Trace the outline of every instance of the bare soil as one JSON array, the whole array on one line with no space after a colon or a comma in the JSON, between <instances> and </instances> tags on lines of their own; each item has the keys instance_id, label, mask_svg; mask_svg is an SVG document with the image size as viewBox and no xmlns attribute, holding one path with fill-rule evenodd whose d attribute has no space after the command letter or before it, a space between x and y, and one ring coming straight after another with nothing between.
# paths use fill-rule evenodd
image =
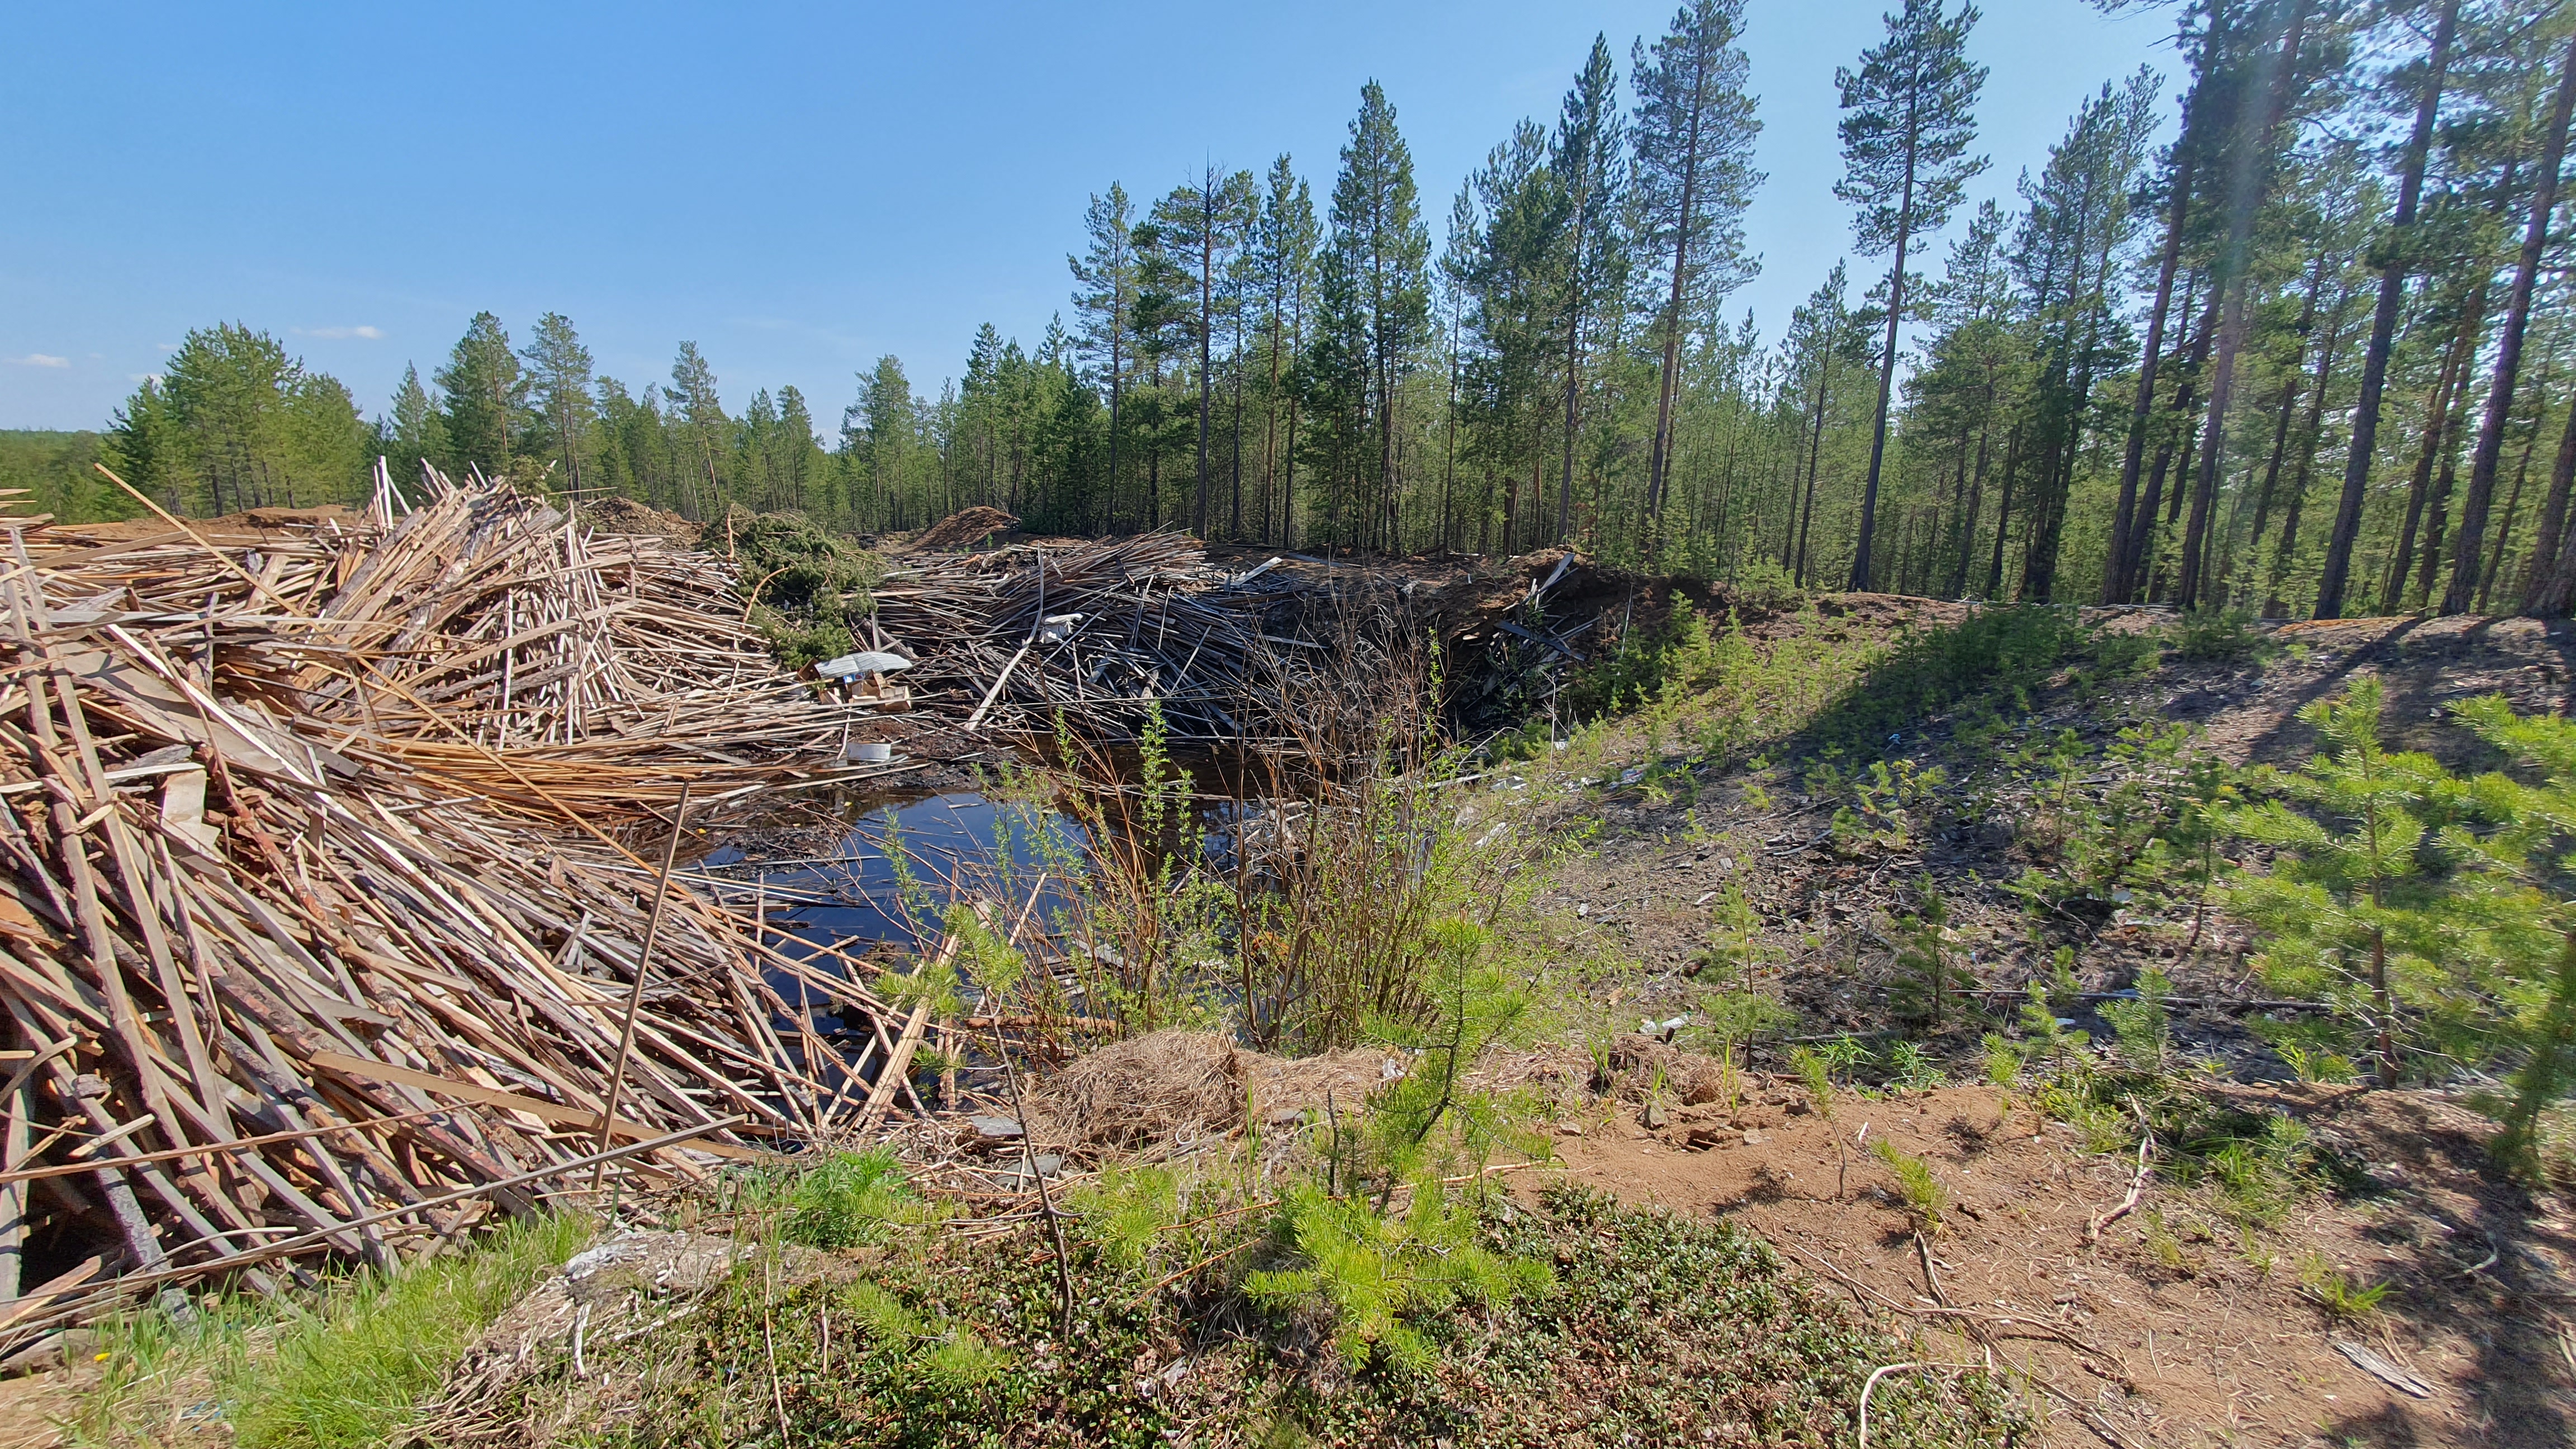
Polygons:
<instances>
[{"instance_id":1,"label":"bare soil","mask_svg":"<svg viewBox=\"0 0 2576 1449\"><path fill-rule=\"evenodd\" d=\"M2072 1130L1986 1088L1951 1088L1841 1103L1833 1123L1809 1113L1802 1088L1769 1084L1738 1110L1681 1107L1651 1131L1638 1110L1561 1126L1556 1149L1574 1180L1677 1213L1728 1216L1758 1231L1794 1263L1839 1282L1864 1311L1919 1331L1929 1359L2009 1365L2038 1382L2047 1444L2471 1444L2560 1447L2576 1440L2576 1218L2563 1203L2535 1203L2485 1171L2485 1122L2435 1094L2290 1087L2264 1094L2370 1170L2371 1186L2357 1195L2313 1199L2247 1244L2204 1195L2149 1179L2137 1208L2088 1241L2088 1224L2122 1202L2136 1177L2133 1161L2084 1153ZM1884 1166L1850 1145L1854 1137L1886 1138L1929 1163L1956 1203L1951 1221L1921 1247ZM2339 1323L2301 1289L2301 1262L2313 1254L2357 1282L2392 1285L2378 1312ZM2336 1344L2357 1345L2421 1381L2420 1400L2359 1368Z\"/></svg>"},{"instance_id":2,"label":"bare soil","mask_svg":"<svg viewBox=\"0 0 2576 1449\"><path fill-rule=\"evenodd\" d=\"M1797 1087L1769 1087L1741 1112L1687 1106L1651 1131L1633 1109L1558 1140L1571 1173L1631 1200L1740 1218L1811 1269L1845 1275L1875 1310L1917 1319L1935 1356L1967 1363L1991 1350L2051 1384L2051 1442L2576 1445L2576 1203L2533 1196L2493 1174L2484 1148L2493 1126L2446 1093L2301 1086L2232 1011L2176 1011L2176 1041L2237 1079L2221 1089L2298 1116L2357 1178L2349 1190L2307 1200L2283 1226L2242 1241L2211 1200L2155 1180L2138 1207L2088 1245L2086 1224L2127 1194L2135 1163L2084 1153L2075 1133L1977 1087L1843 1103L1844 1162ZM1986 986L2018 988L2045 960L2005 883L2028 865L2009 818L1948 818L1926 839L1878 856L1819 848L1834 802L1805 798L1792 767L1751 774L1716 766L1700 782L1696 819L1715 832L1692 841L1690 801L1650 799L1644 785L1567 799L1553 823L1603 817L1598 850L1566 863L1547 897L1567 951L1601 962L1594 1002L1632 1021L1688 1009L1713 921L1713 893L1737 882L1773 929L1765 987L1801 1010L1805 1031L1883 1027L1892 917L1913 906L1915 878L1928 873L1950 903L1955 942ZM2073 729L2093 745L2132 722L2184 719L2201 727L2195 746L2233 763L2297 767L2316 745L2298 710L2366 675L2383 681L2391 746L2425 751L2456 770L2498 764L2445 714L2450 701L2502 692L2519 711L2568 713L2576 702L2576 630L2560 620L2384 618L2279 626L2264 654L2231 663L2176 660L2106 694L2062 679L2035 701L2034 732ZM2260 994L2243 959L2254 943L2227 922L2121 913L2102 921L2055 921L2049 944L2074 944L2086 989L2115 991L2160 966L2186 996L2236 1000ZM1880 1166L1849 1147L1861 1122L1930 1162L1963 1204L1957 1221L1930 1242L1936 1289ZM2310 1255L2359 1284L2391 1284L2377 1314L2333 1321L2300 1283ZM1851 597L1824 606L1856 631L1947 621L1957 605ZM1932 720L1883 747L1925 764L1946 760L1946 723ZM2359 1368L2337 1342L2374 1354L2430 1391L2420 1399ZM2153 628L2172 615L2140 609L2093 619L2114 629ZM1947 1040L1954 1065L1973 1048L1973 1030ZM1767 814L1745 806L1750 783L1777 802ZM1793 620L1748 620L1757 640Z\"/></svg>"}]
</instances>

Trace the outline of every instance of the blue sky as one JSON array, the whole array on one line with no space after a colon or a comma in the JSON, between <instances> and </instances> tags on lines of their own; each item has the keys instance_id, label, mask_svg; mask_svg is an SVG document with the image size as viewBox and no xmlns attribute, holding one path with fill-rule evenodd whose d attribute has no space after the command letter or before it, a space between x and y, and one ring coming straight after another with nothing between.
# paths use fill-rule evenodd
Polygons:
<instances>
[{"instance_id":1,"label":"blue sky","mask_svg":"<svg viewBox=\"0 0 2576 1449\"><path fill-rule=\"evenodd\" d=\"M1662 31L1674 0L1308 3L1301 6L1115 5L280 5L14 6L0 91L0 427L96 427L188 328L235 319L273 332L380 412L409 360L430 371L478 308L496 310L517 338L548 308L572 316L605 372L637 385L665 378L679 339L698 341L736 408L758 387L800 386L827 432L877 355L894 352L925 395L958 370L977 323L1034 341L1068 294L1065 264L1087 196L1117 178L1139 197L1157 195L1207 163L1257 170L1287 149L1323 198L1362 81L1383 82L1411 147L1435 240L1458 182L1521 115L1551 118L1595 31L1606 32L1625 72L1630 39ZM1848 246L1847 212L1830 194L1838 169L1832 72L1880 36L1882 3L1752 0L1746 42L1765 123L1759 162L1770 176L1747 221L1765 270L1738 298L1770 334ZM2008 197L2017 171L2038 164L2084 94L2145 62L2171 75L2170 10L2143 7L2109 18L2081 0L1991 0L1972 49L1990 67L1981 142L1995 162L1976 194Z\"/></svg>"}]
</instances>

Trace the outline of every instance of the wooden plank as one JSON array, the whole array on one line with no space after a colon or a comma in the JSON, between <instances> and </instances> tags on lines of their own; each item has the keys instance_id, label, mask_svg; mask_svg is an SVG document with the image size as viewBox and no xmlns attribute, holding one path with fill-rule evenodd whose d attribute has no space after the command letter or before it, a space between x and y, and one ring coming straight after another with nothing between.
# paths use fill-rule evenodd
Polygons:
<instances>
[{"instance_id":1,"label":"wooden plank","mask_svg":"<svg viewBox=\"0 0 2576 1449\"><path fill-rule=\"evenodd\" d=\"M596 1129L600 1118L596 1109L583 1109L461 1081L449 1077L331 1051L315 1051L309 1059L315 1068L438 1093L479 1104L524 1112L552 1125ZM718 1142L698 1142L692 1149L731 1159L749 1161L769 1161L771 1154ZM650 1138L669 1130L616 1118L607 1125L611 1135L631 1139Z\"/></svg>"}]
</instances>

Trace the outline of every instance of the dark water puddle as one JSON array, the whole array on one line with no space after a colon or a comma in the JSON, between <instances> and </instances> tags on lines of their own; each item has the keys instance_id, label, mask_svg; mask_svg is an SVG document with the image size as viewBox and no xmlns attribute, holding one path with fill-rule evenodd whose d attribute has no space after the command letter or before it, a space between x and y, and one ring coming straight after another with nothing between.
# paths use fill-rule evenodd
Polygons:
<instances>
[{"instance_id":1,"label":"dark water puddle","mask_svg":"<svg viewBox=\"0 0 2576 1449\"><path fill-rule=\"evenodd\" d=\"M1040 946L1078 906L1074 879L1093 842L1082 823L1049 805L956 791L816 801L783 830L747 829L686 868L687 886L759 921L764 941L799 966L763 972L787 1013L772 1012L770 1025L795 1067L833 1091L845 1089L880 1028L891 1041L903 1023L872 1023L799 975L841 982L868 976L848 959L875 957L892 965L935 949L952 902L980 898L1005 935L1026 923L1022 947ZM1196 760L1186 764L1195 792L1197 847L1218 868L1232 858L1243 827L1267 813L1269 802L1241 788L1243 773ZM968 973L958 988L972 1011L978 987ZM872 1082L879 1067L872 1060L855 1074L862 1084ZM1033 966L1060 954L1060 948L1029 951Z\"/></svg>"},{"instance_id":2,"label":"dark water puddle","mask_svg":"<svg viewBox=\"0 0 2576 1449\"><path fill-rule=\"evenodd\" d=\"M844 805L848 830L816 853L781 857L752 855L740 843L726 843L690 868L689 886L742 914L758 916L765 941L813 977L848 981L857 974L847 961L885 944L908 956L925 952L938 941L947 905L967 896L988 900L1004 930L1025 915L1040 929L1074 904L1069 881L1049 861L1087 844L1080 826L1046 808L962 791ZM763 974L790 1014L772 1013L771 1026L801 1071L839 1091L875 1034L875 1027L794 972L772 968ZM889 1039L901 1027L885 1025ZM874 1066L859 1075L872 1081Z\"/></svg>"}]
</instances>

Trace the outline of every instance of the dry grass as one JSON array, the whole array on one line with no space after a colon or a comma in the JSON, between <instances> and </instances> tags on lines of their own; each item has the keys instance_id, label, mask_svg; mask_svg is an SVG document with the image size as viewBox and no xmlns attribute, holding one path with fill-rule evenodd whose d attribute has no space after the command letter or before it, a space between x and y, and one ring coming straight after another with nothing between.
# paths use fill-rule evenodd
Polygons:
<instances>
[{"instance_id":1,"label":"dry grass","mask_svg":"<svg viewBox=\"0 0 2576 1449\"><path fill-rule=\"evenodd\" d=\"M1267 1122L1335 1109L1354 1112L1387 1077L1394 1059L1381 1049L1357 1048L1313 1057L1283 1058L1241 1048L1215 1033L1170 1029L1120 1042L1082 1056L1033 1092L1028 1103L1032 1130L1046 1144L1129 1151L1243 1132L1253 1111Z\"/></svg>"}]
</instances>

